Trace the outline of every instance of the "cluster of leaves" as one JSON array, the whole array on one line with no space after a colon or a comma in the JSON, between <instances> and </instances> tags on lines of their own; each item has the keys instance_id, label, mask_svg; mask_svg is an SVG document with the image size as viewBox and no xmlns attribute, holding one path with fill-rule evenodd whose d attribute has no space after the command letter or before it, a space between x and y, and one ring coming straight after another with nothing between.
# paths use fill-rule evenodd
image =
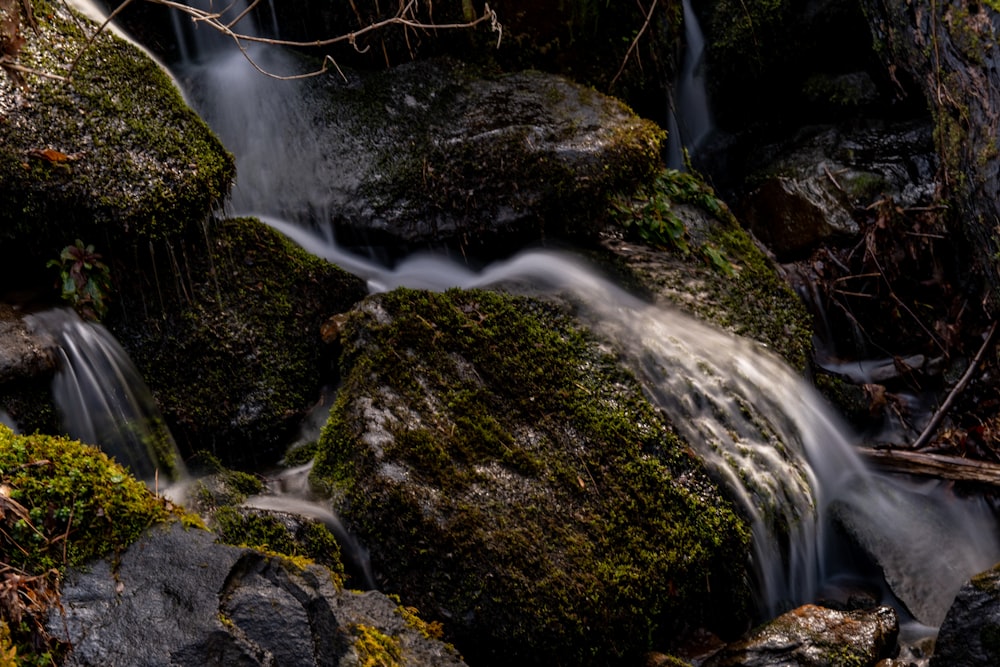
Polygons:
<instances>
[{"instance_id":1,"label":"cluster of leaves","mask_svg":"<svg viewBox=\"0 0 1000 667\"><path fill-rule=\"evenodd\" d=\"M45 612L58 602L58 580L61 569L119 549L132 542L152 523L166 518L170 511L166 503L153 495L124 469L95 448L71 440L40 435L21 436L0 425L0 553L7 562L0 562L0 614L8 622L22 665L31 656L46 665L46 655L58 650L43 627Z\"/></svg>"},{"instance_id":2,"label":"cluster of leaves","mask_svg":"<svg viewBox=\"0 0 1000 667\"><path fill-rule=\"evenodd\" d=\"M46 266L58 268L60 272L61 297L73 306L82 317L96 321L101 320L107 311L110 288L110 270L102 261L102 256L96 252L93 245L85 245L78 238L74 245L68 245L62 250L58 259L50 260Z\"/></svg>"},{"instance_id":3,"label":"cluster of leaves","mask_svg":"<svg viewBox=\"0 0 1000 667\"><path fill-rule=\"evenodd\" d=\"M615 221L643 242L653 247L675 250L686 256L692 253L690 235L684 222L674 210L674 204L687 204L701 208L719 220L730 222L733 217L727 206L702 179L693 174L672 169L665 169L649 186L644 186L629 197L616 197L611 204L612 215ZM719 249L709 242L697 245L696 252L712 267L727 274L733 274L732 266Z\"/></svg>"}]
</instances>

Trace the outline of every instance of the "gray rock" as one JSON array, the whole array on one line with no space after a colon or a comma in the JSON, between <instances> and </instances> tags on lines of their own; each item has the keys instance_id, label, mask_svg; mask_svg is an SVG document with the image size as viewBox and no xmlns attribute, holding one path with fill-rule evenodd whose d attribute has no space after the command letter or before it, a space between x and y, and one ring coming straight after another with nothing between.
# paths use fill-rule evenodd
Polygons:
<instances>
[{"instance_id":1,"label":"gray rock","mask_svg":"<svg viewBox=\"0 0 1000 667\"><path fill-rule=\"evenodd\" d=\"M21 313L6 304L0 304L0 384L52 374L56 363L54 338L46 334L32 332L25 322Z\"/></svg>"},{"instance_id":2,"label":"gray rock","mask_svg":"<svg viewBox=\"0 0 1000 667\"><path fill-rule=\"evenodd\" d=\"M869 667L890 656L895 647L899 626L896 612L890 607L844 612L811 605L804 605L781 616L753 631L744 638L729 645L703 663L703 667L829 667L833 665L850 665L860 667Z\"/></svg>"},{"instance_id":3,"label":"gray rock","mask_svg":"<svg viewBox=\"0 0 1000 667\"><path fill-rule=\"evenodd\" d=\"M115 568L108 559L69 573L62 589L62 610L49 619L49 631L73 646L67 665L137 666L190 665L351 665L362 659L359 638L364 633L378 633L407 665L463 665L455 650L421 633L418 624L394 602L378 592L360 593L338 589L329 571L318 566L299 567L252 550L218 544L211 533L175 525L154 529L123 553Z\"/></svg>"},{"instance_id":4,"label":"gray rock","mask_svg":"<svg viewBox=\"0 0 1000 667\"><path fill-rule=\"evenodd\" d=\"M982 667L1000 664L1000 565L974 577L961 588L946 616L940 629L931 663L932 667Z\"/></svg>"}]
</instances>

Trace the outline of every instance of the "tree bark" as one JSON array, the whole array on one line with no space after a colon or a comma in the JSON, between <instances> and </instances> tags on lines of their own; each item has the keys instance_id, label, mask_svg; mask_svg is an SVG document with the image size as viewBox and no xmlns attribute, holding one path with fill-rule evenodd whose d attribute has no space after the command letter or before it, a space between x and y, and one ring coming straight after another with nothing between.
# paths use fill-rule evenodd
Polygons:
<instances>
[{"instance_id":1,"label":"tree bark","mask_svg":"<svg viewBox=\"0 0 1000 667\"><path fill-rule=\"evenodd\" d=\"M1000 464L926 452L920 452L905 450L877 449L862 448L858 451L870 464L890 471L957 481L968 481L1000 487Z\"/></svg>"}]
</instances>

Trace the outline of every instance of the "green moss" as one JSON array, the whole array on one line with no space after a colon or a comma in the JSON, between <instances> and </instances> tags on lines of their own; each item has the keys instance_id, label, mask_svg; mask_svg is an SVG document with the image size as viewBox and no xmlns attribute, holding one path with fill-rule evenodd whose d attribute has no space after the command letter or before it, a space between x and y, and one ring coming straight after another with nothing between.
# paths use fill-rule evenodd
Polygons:
<instances>
[{"instance_id":1,"label":"green moss","mask_svg":"<svg viewBox=\"0 0 1000 667\"><path fill-rule=\"evenodd\" d=\"M251 548L268 554L277 556L301 568L312 562L320 563L331 571L338 586L343 586L344 569L340 555L340 549L335 537L323 524L316 521L303 520L297 529L287 524L273 514L226 506L217 509L214 515L214 528L222 542L238 546Z\"/></svg>"},{"instance_id":2,"label":"green moss","mask_svg":"<svg viewBox=\"0 0 1000 667\"><path fill-rule=\"evenodd\" d=\"M367 291L362 281L296 247L275 231L253 219L218 220L198 235L206 253L189 252L187 244L162 244L140 250L151 269L121 285L122 312L114 312L107 322L149 383L182 450L202 449L211 442L213 453L229 465L239 463L257 466L278 460L294 426L315 401L324 382L328 382L329 348L321 339L320 326L330 315L347 309Z\"/></svg>"},{"instance_id":3,"label":"green moss","mask_svg":"<svg viewBox=\"0 0 1000 667\"><path fill-rule=\"evenodd\" d=\"M168 237L202 220L227 193L234 174L234 162L207 127L186 104L164 71L136 48L106 31L84 52L85 40L96 26L70 14L66 6L40 0L33 5L40 32L24 31L27 42L19 55L21 65L65 77L71 59L83 53L69 83L27 74L22 104L7 112L9 121L0 124L0 192L6 204L0 212L0 237L9 249L25 250L26 257L50 258L75 238L100 239L102 244L115 245L122 239L137 236L152 238ZM0 96L11 96L13 84L5 78L0 84Z\"/></svg>"},{"instance_id":4,"label":"green moss","mask_svg":"<svg viewBox=\"0 0 1000 667\"><path fill-rule=\"evenodd\" d=\"M602 664L640 655L650 637L668 635L682 623L741 616L748 603L745 574L747 533L729 504L717 496L697 462L645 399L636 381L584 331L549 304L492 292L454 290L441 294L402 289L374 298L344 324L343 386L321 438L313 477L343 501L340 513L360 535L393 590L439 621L448 610L450 636L470 660L499 650L512 659ZM484 639L481 646L462 642L472 636Z\"/></svg>"},{"instance_id":5,"label":"green moss","mask_svg":"<svg viewBox=\"0 0 1000 667\"><path fill-rule=\"evenodd\" d=\"M14 598L4 603L4 609L21 616L19 623L9 628L18 647L18 664L51 664L66 648L54 645L42 626L48 607L58 604L57 584L60 572L67 566L79 565L91 559L124 549L152 524L169 519L173 515L165 501L156 497L124 469L95 448L71 440L40 435L20 436L0 424L0 550L5 566L20 574L22 578L5 582Z\"/></svg>"}]
</instances>

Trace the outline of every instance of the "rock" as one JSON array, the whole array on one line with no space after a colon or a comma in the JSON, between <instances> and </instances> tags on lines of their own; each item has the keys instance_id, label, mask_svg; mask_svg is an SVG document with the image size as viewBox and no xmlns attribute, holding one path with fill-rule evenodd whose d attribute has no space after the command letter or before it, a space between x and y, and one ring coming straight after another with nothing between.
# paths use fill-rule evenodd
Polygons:
<instances>
[{"instance_id":1,"label":"rock","mask_svg":"<svg viewBox=\"0 0 1000 667\"><path fill-rule=\"evenodd\" d=\"M331 492L338 513L369 550L378 587L398 594L441 623L464 655L474 664L629 664L685 626L704 622L728 634L745 621L748 538L731 506L644 398L633 377L551 304L481 290L434 293L402 289L366 298L342 328L344 382L321 439L312 479Z\"/></svg>"},{"instance_id":2,"label":"rock","mask_svg":"<svg viewBox=\"0 0 1000 667\"><path fill-rule=\"evenodd\" d=\"M21 285L45 271L46 260L58 258L60 249L78 239L97 244L108 262L108 245L171 236L188 227L195 229L228 191L233 172L233 161L204 123L190 110L165 71L135 46L105 31L90 45L86 40L98 25L73 13L65 3L51 3L33 13L40 30L23 29L24 42L16 56L18 65L61 77L67 75L70 63L80 54L80 60L68 81L26 73L20 86L8 72L0 76L0 198L5 202L0 213L0 240L5 251L0 276L6 286Z\"/></svg>"},{"instance_id":3,"label":"rock","mask_svg":"<svg viewBox=\"0 0 1000 667\"><path fill-rule=\"evenodd\" d=\"M807 253L819 243L836 234L856 234L859 228L839 196L823 183L824 177L821 173L811 178L802 180L785 177L778 177L771 179L752 192L745 203L745 219L753 231L782 261Z\"/></svg>"},{"instance_id":4,"label":"rock","mask_svg":"<svg viewBox=\"0 0 1000 667\"><path fill-rule=\"evenodd\" d=\"M328 347L322 343L321 326L332 314L347 310L367 292L363 281L297 247L270 228L251 218L209 222L197 238L151 245L138 251L135 259L148 269L122 286L117 308L110 313L106 324L128 352L149 385L183 454L206 449L227 463L258 467L278 461L295 426L316 400L322 385L333 381ZM183 268L174 262L183 257Z\"/></svg>"},{"instance_id":5,"label":"rock","mask_svg":"<svg viewBox=\"0 0 1000 667\"><path fill-rule=\"evenodd\" d=\"M273 150L276 156L293 140L297 148L279 173L263 172L251 161L243 168L235 195L239 207L292 220L333 225L340 246L390 248L395 257L420 247L460 247L484 260L551 236L581 240L594 237L604 220L608 195L619 190L629 191L659 169L661 132L652 122L640 119L619 102L561 77L534 71L498 75L448 59L409 63L375 75L352 75L349 85L331 75L302 82L299 89L274 89L279 82L241 79L250 98L300 94L302 101L288 121L264 108L248 115L246 123L263 122L259 132L246 133L243 125L229 135L226 122L213 123L217 101L204 103L206 120L214 124L237 156L259 154L263 135L277 137ZM199 85L210 91L223 79L216 70ZM223 122L229 113L247 112L228 108L217 113ZM242 61L231 64L242 71L250 67ZM195 84L194 105L202 104ZM289 130L296 117L306 120Z\"/></svg>"},{"instance_id":6,"label":"rock","mask_svg":"<svg viewBox=\"0 0 1000 667\"><path fill-rule=\"evenodd\" d=\"M24 321L23 314L6 304L0 304L0 385L16 381L50 376L56 366L55 342L52 337L43 333L34 333Z\"/></svg>"},{"instance_id":7,"label":"rock","mask_svg":"<svg viewBox=\"0 0 1000 667\"><path fill-rule=\"evenodd\" d=\"M422 634L419 619L382 594L338 590L328 570L318 566L300 567L251 550L216 544L213 534L175 524L151 530L112 563L106 559L69 573L62 587L62 611L50 615L49 631L73 646L65 665L135 666L224 664L229 665L352 665L380 659L386 665L385 656L373 655L370 650L381 641L381 649L407 665L463 665L459 656L447 646Z\"/></svg>"},{"instance_id":8,"label":"rock","mask_svg":"<svg viewBox=\"0 0 1000 667\"><path fill-rule=\"evenodd\" d=\"M774 159L758 161L754 167L757 174L750 179L760 182L741 202L739 209L747 226L784 261L808 254L815 246L834 237L851 238L860 232L853 213L886 196L902 207L928 206L934 202L936 164L930 125L917 121L888 123L872 120L850 126L810 128L788 144L767 147L761 150L762 155L779 155Z\"/></svg>"},{"instance_id":9,"label":"rock","mask_svg":"<svg viewBox=\"0 0 1000 667\"><path fill-rule=\"evenodd\" d=\"M883 606L872 610L843 612L812 605L805 605L782 615L748 634L745 638L730 644L703 663L703 667L770 667L787 666L810 667L829 667L833 665L856 665L860 667L871 667L894 651L899 628L896 612L890 607Z\"/></svg>"},{"instance_id":10,"label":"rock","mask_svg":"<svg viewBox=\"0 0 1000 667\"><path fill-rule=\"evenodd\" d=\"M1000 306L1000 238L997 234L995 222L1000 216L1000 202L995 195L1000 188L1000 155L995 140L1000 130L999 55L995 45L1000 26L1000 13L992 3L969 4L952 0L942 2L919 0L909 5L883 0L864 0L863 5L880 54L897 82L917 87L935 119L935 144L941 159L941 195L956 208L952 220L953 238L963 240L964 262L971 268L970 275L985 283L982 292L988 296L988 307L995 312Z\"/></svg>"},{"instance_id":11,"label":"rock","mask_svg":"<svg viewBox=\"0 0 1000 667\"><path fill-rule=\"evenodd\" d=\"M940 628L931 662L932 667L977 667L1000 664L1000 567L996 567L975 576L960 589Z\"/></svg>"}]
</instances>

